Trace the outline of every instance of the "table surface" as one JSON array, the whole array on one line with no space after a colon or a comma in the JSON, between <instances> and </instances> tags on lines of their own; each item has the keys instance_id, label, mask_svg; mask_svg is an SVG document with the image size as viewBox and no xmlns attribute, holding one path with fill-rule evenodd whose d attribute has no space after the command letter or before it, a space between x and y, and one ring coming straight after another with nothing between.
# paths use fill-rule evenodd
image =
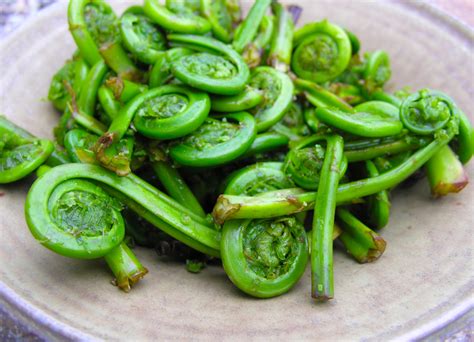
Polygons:
<instances>
[{"instance_id":1,"label":"table surface","mask_svg":"<svg viewBox=\"0 0 474 342\"><path fill-rule=\"evenodd\" d=\"M26 20L37 12L58 0L0 0L0 39L12 32ZM31 328L11 315L6 309L0 306L0 341L45 341L40 335L41 332L36 332ZM474 312L470 312L458 321L452 323L426 340L432 341L466 342L474 341ZM451 16L461 21L466 25L474 29L474 0L425 0ZM417 1L415 0L403 0L406 1Z\"/></svg>"}]
</instances>

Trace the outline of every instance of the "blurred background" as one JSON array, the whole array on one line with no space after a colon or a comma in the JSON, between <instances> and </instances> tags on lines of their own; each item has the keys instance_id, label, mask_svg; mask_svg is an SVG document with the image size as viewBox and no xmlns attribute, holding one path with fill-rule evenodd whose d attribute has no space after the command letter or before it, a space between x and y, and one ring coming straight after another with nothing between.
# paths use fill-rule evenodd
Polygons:
<instances>
[{"instance_id":1,"label":"blurred background","mask_svg":"<svg viewBox=\"0 0 474 342\"><path fill-rule=\"evenodd\" d=\"M0 36L3 36L14 29L29 16L53 3L57 1L67 1L65 0L0 0ZM397 1L404 2L413 1L429 3L457 18L463 21L470 26L474 28L474 0L394 0ZM356 1L389 1L387 0L353 0ZM333 1L337 4L337 0Z\"/></svg>"}]
</instances>

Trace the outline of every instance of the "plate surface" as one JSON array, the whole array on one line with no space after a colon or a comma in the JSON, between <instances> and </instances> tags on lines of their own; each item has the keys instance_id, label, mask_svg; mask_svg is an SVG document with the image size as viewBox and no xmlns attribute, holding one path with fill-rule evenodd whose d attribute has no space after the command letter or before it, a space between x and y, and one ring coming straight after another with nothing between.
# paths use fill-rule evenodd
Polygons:
<instances>
[{"instance_id":1,"label":"plate surface","mask_svg":"<svg viewBox=\"0 0 474 342\"><path fill-rule=\"evenodd\" d=\"M115 339L194 338L205 340L229 337L233 339L302 338L322 340L408 338L424 336L462 315L471 305L473 284L472 231L474 224L474 191L471 183L460 195L432 201L425 180L408 190L397 191L393 199L392 223L381 232L388 244L385 256L373 264L359 265L338 250L335 256L335 281L336 299L327 304L317 305L310 298L310 276L309 271L289 294L269 300L257 300L243 295L234 287L220 268L211 266L198 275L188 273L182 264L159 261L152 250L137 249L137 254L151 272L130 294L125 294L110 285L111 275L102 261L85 262L60 257L40 246L29 233L23 215L24 200L31 178L14 185L0 187L0 233L2 245L0 249L0 302L52 337ZM363 51L383 49L390 53L393 73L389 89L430 87L448 92L473 121L474 104L473 33L424 5L410 5L400 2L334 1L307 1L299 1L304 8L301 23L327 18L350 29L361 38ZM59 116L45 100L51 76L75 50L74 43L67 31L66 3L62 2L46 10L0 44L0 112L38 136L48 137ZM127 1L112 1L119 14ZM474 162L467 167L470 178L474 181Z\"/></svg>"}]
</instances>

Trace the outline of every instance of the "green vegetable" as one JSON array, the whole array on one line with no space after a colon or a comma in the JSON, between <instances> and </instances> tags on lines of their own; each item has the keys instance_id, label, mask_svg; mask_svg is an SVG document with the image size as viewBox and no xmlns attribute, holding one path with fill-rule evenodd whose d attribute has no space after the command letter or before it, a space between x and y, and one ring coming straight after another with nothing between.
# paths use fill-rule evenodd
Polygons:
<instances>
[{"instance_id":1,"label":"green vegetable","mask_svg":"<svg viewBox=\"0 0 474 342\"><path fill-rule=\"evenodd\" d=\"M288 72L290 68L292 53L294 29L294 24L293 19L289 11L282 5L275 1L272 5L272 9L276 16L276 31L273 36L269 53L268 64L272 66L276 69L283 72Z\"/></svg>"},{"instance_id":2,"label":"green vegetable","mask_svg":"<svg viewBox=\"0 0 474 342\"><path fill-rule=\"evenodd\" d=\"M220 41L207 37L188 35L170 34L168 38L172 44L176 44L194 50L195 53L183 56L172 62L171 66L171 70L174 76L184 83L196 88L207 91L211 93L223 95L235 95L243 91L250 75L249 68L240 55L231 48Z\"/></svg>"},{"instance_id":3,"label":"green vegetable","mask_svg":"<svg viewBox=\"0 0 474 342\"><path fill-rule=\"evenodd\" d=\"M137 130L146 137L157 139L175 139L186 135L194 131L204 122L208 115L210 108L210 103L209 96L205 93L195 91L185 86L171 85L165 85L145 92L129 101L112 122L108 131L114 135L114 139L121 138L126 132L132 120Z\"/></svg>"},{"instance_id":4,"label":"green vegetable","mask_svg":"<svg viewBox=\"0 0 474 342\"><path fill-rule=\"evenodd\" d=\"M71 60L67 61L65 65L53 76L48 93L48 100L52 102L55 108L62 112L66 109L67 103L71 101L73 94L78 94L89 70L87 63L80 57L75 57Z\"/></svg>"},{"instance_id":5,"label":"green vegetable","mask_svg":"<svg viewBox=\"0 0 474 342\"><path fill-rule=\"evenodd\" d=\"M319 107L315 113L318 119L326 124L337 128L345 132L364 137L383 137L396 135L402 132L403 126L399 119L398 112L398 108L384 102L373 102L375 101L361 104L355 107L353 114L336 109Z\"/></svg>"},{"instance_id":6,"label":"green vegetable","mask_svg":"<svg viewBox=\"0 0 474 342\"><path fill-rule=\"evenodd\" d=\"M337 220L342 231L339 237L339 239L343 244L349 254L350 254L360 263L366 263L375 261L384 253L386 246L385 240L365 225L346 209L342 208L337 208Z\"/></svg>"},{"instance_id":7,"label":"green vegetable","mask_svg":"<svg viewBox=\"0 0 474 342\"><path fill-rule=\"evenodd\" d=\"M258 67L253 70L250 82L250 84L254 89L258 89L263 92L264 99L260 104L250 110L255 117L257 125L257 131L261 132L265 131L282 119L285 113L289 110L293 95L294 88L290 78L285 74L277 70L270 67Z\"/></svg>"},{"instance_id":8,"label":"green vegetable","mask_svg":"<svg viewBox=\"0 0 474 342\"><path fill-rule=\"evenodd\" d=\"M265 162L248 166L230 175L230 178L224 191L224 194L235 195L245 195L252 196L257 195L260 193L281 189L292 188L294 185L290 178L282 171L283 164L279 162Z\"/></svg>"},{"instance_id":9,"label":"green vegetable","mask_svg":"<svg viewBox=\"0 0 474 342\"><path fill-rule=\"evenodd\" d=\"M223 228L221 244L221 255L224 268L232 282L242 291L255 297L266 298L277 296L289 291L298 281L304 273L308 258L308 244L304 227L292 216L271 220L236 220L227 222Z\"/></svg>"},{"instance_id":10,"label":"green vegetable","mask_svg":"<svg viewBox=\"0 0 474 342\"><path fill-rule=\"evenodd\" d=\"M232 29L235 23L234 18L233 18L228 6L228 0L201 0L200 3L203 16L210 22L214 36L218 39L225 43L229 43L232 38Z\"/></svg>"},{"instance_id":11,"label":"green vegetable","mask_svg":"<svg viewBox=\"0 0 474 342\"><path fill-rule=\"evenodd\" d=\"M352 54L351 41L346 32L340 27L325 20L325 21L307 24L295 32L293 43L295 47L292 58L292 69L299 77L319 83L325 82L333 79L342 73L348 66Z\"/></svg>"},{"instance_id":12,"label":"green vegetable","mask_svg":"<svg viewBox=\"0 0 474 342\"><path fill-rule=\"evenodd\" d=\"M157 227L195 249L214 256L219 256L219 233L203 219L197 219L196 215L149 184L132 174L120 177L96 165L82 164L67 164L53 168L38 178L29 191L25 211L28 225L36 239L46 247L60 254L73 257L90 259L103 256L120 243L123 236L123 222L110 197L97 185L79 184L85 180L91 180L106 185L108 190L112 190L112 195ZM81 215L77 216L79 227L73 220L77 217L67 210L71 205L73 210L85 210L86 216ZM103 214L96 216L92 211L103 208ZM49 206L56 207L55 214L51 217ZM94 201L95 206L90 206L90 200ZM64 216L54 216L62 214L61 207L64 211Z\"/></svg>"},{"instance_id":13,"label":"green vegetable","mask_svg":"<svg viewBox=\"0 0 474 342\"><path fill-rule=\"evenodd\" d=\"M41 139L29 138L18 132L18 128L7 120L4 116L0 116L0 184L4 184L14 182L27 176L45 162L54 150L54 146L50 141Z\"/></svg>"},{"instance_id":14,"label":"green vegetable","mask_svg":"<svg viewBox=\"0 0 474 342\"><path fill-rule=\"evenodd\" d=\"M114 283L126 292L147 273L130 248L136 246L154 248L159 257L176 259L190 272L198 273L209 264L222 264L231 281L242 291L259 299L277 296L289 291L303 275L311 254L311 296L322 302L334 297L333 239L360 263L375 261L383 254L387 242L374 231L388 225L390 210L389 192L396 187L408 186L426 175L434 198L462 190L468 182L464 166L474 154L474 131L467 117L448 95L432 89L413 91L405 87L391 95L385 88L393 72L388 53L382 50L361 51L361 43L356 34L329 21L309 22L297 30L295 26L304 9L274 0L255 0L244 18L238 0L147 0L141 5L130 6L118 17L105 0L69 0L68 24L78 50L52 77L47 97L62 114L54 133L57 144L38 138L0 117L0 183L14 182L36 171L37 178L28 192L25 209L26 220L33 236L47 248L64 256L85 259L104 258L116 279Z\"/></svg>"},{"instance_id":15,"label":"green vegetable","mask_svg":"<svg viewBox=\"0 0 474 342\"><path fill-rule=\"evenodd\" d=\"M390 215L390 207L389 194L388 190L383 190L371 196L367 199L367 221L370 226L376 229L380 229L384 227L388 224ZM380 175L380 173L376 166L373 162L368 160L365 164L366 171L368 177L376 177Z\"/></svg>"},{"instance_id":16,"label":"green vegetable","mask_svg":"<svg viewBox=\"0 0 474 342\"><path fill-rule=\"evenodd\" d=\"M178 163L182 165L197 167L207 167L225 164L237 158L246 152L250 147L256 136L255 125L255 121L251 115L245 112L238 112L223 116L220 120L215 118L208 118L198 129L175 145L170 148L170 156Z\"/></svg>"},{"instance_id":17,"label":"green vegetable","mask_svg":"<svg viewBox=\"0 0 474 342\"><path fill-rule=\"evenodd\" d=\"M342 176L341 166L343 162L343 139L339 136L334 135L321 138L326 140L327 144L319 180L315 180L318 184L318 192L316 196L316 200L318 204L315 208L312 228L311 263L312 297L320 301L325 301L333 298L334 294L333 273L333 236L334 218L336 206L336 196L339 180Z\"/></svg>"},{"instance_id":18,"label":"green vegetable","mask_svg":"<svg viewBox=\"0 0 474 342\"><path fill-rule=\"evenodd\" d=\"M469 182L467 174L462 164L456 155L449 146L445 146L427 162L426 169L427 177L431 188L431 192L434 197L444 196L450 193L456 193L462 190Z\"/></svg>"},{"instance_id":19,"label":"green vegetable","mask_svg":"<svg viewBox=\"0 0 474 342\"><path fill-rule=\"evenodd\" d=\"M147 16L156 23L167 30L182 33L204 34L211 30L211 25L207 20L196 15L182 6L178 6L170 8L169 4L166 6L159 4L158 0L145 0L144 5L144 11Z\"/></svg>"},{"instance_id":20,"label":"green vegetable","mask_svg":"<svg viewBox=\"0 0 474 342\"><path fill-rule=\"evenodd\" d=\"M104 59L110 67L122 77L128 79L140 79L142 76L138 68L134 65L121 45L120 31L116 21L118 21L111 7L105 2L101 0L70 0L69 4L68 15L69 27L72 35L82 56L90 66Z\"/></svg>"},{"instance_id":21,"label":"green vegetable","mask_svg":"<svg viewBox=\"0 0 474 342\"><path fill-rule=\"evenodd\" d=\"M120 20L120 27L122 37L125 47L137 57L141 62L149 64L154 64L158 58L162 51L166 50L166 44L164 36L160 30L144 15L129 13L125 13Z\"/></svg>"},{"instance_id":22,"label":"green vegetable","mask_svg":"<svg viewBox=\"0 0 474 342\"><path fill-rule=\"evenodd\" d=\"M249 13L245 19L236 30L233 42L233 47L238 53L242 53L254 39L256 37L260 24L265 16L265 14L271 3L271 0L259 0L261 1L256 1L249 11Z\"/></svg>"},{"instance_id":23,"label":"green vegetable","mask_svg":"<svg viewBox=\"0 0 474 342\"><path fill-rule=\"evenodd\" d=\"M262 92L251 87L247 87L244 91L236 95L232 96L213 96L211 99L211 110L218 112L234 112L247 110L252 108L256 106L262 102L264 98Z\"/></svg>"}]
</instances>

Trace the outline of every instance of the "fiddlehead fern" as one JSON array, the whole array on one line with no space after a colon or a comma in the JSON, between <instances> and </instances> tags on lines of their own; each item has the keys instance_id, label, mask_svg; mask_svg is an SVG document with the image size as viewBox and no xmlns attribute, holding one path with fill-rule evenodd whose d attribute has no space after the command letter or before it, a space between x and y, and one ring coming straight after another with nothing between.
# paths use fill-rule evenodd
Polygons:
<instances>
[{"instance_id":1,"label":"fiddlehead fern","mask_svg":"<svg viewBox=\"0 0 474 342\"><path fill-rule=\"evenodd\" d=\"M311 252L311 272L312 288L311 293L313 298L323 301L333 298L333 241L334 218L336 206L336 197L339 181L345 171L342 166L344 164L343 147L343 140L340 136L332 135L320 137L326 141L326 149L323 163L321 169L319 180L314 181L318 183L318 192L316 196L316 200L318 204L315 208L312 229Z\"/></svg>"},{"instance_id":2,"label":"fiddlehead fern","mask_svg":"<svg viewBox=\"0 0 474 342\"><path fill-rule=\"evenodd\" d=\"M388 224L390 216L390 208L391 206L389 198L389 193L388 188L375 194L371 196L367 199L366 211L367 215L367 221L369 225L375 229L380 229L384 227ZM368 177L376 177L380 175L380 173L376 165L371 161L367 160L365 164L366 172Z\"/></svg>"},{"instance_id":3,"label":"fiddlehead fern","mask_svg":"<svg viewBox=\"0 0 474 342\"><path fill-rule=\"evenodd\" d=\"M469 180L466 172L461 162L457 156L449 146L445 146L426 163L426 173L428 181L430 185L432 196L436 198L439 197L444 196L450 193L456 193L461 191L468 184Z\"/></svg>"},{"instance_id":4,"label":"fiddlehead fern","mask_svg":"<svg viewBox=\"0 0 474 342\"><path fill-rule=\"evenodd\" d=\"M328 90L337 96L342 100L348 104L354 106L363 103L365 100L363 92L360 87L355 85L337 82L333 82L328 86Z\"/></svg>"},{"instance_id":5,"label":"fiddlehead fern","mask_svg":"<svg viewBox=\"0 0 474 342\"><path fill-rule=\"evenodd\" d=\"M142 14L134 13L125 13L120 20L120 28L123 41L126 48L143 63L150 64L154 64L156 61L166 48L166 42L163 34L153 23L149 18Z\"/></svg>"},{"instance_id":6,"label":"fiddlehead fern","mask_svg":"<svg viewBox=\"0 0 474 342\"><path fill-rule=\"evenodd\" d=\"M77 163L82 163L93 164L97 162L95 156L94 147L96 144L99 137L95 135L89 133L81 129L72 129L65 135L64 144L66 150L72 162Z\"/></svg>"},{"instance_id":7,"label":"fiddlehead fern","mask_svg":"<svg viewBox=\"0 0 474 342\"><path fill-rule=\"evenodd\" d=\"M359 52L361 45L359 38L352 32L347 29L344 29L344 30L349 38L351 43L351 47L352 55L356 55Z\"/></svg>"},{"instance_id":8,"label":"fiddlehead fern","mask_svg":"<svg viewBox=\"0 0 474 342\"><path fill-rule=\"evenodd\" d=\"M201 8L203 16L209 21L212 27L212 31L214 36L218 39L225 43L229 43L232 39L232 29L235 23L227 5L228 0L201 0Z\"/></svg>"},{"instance_id":9,"label":"fiddlehead fern","mask_svg":"<svg viewBox=\"0 0 474 342\"><path fill-rule=\"evenodd\" d=\"M64 140L64 145L72 162L76 162L92 164L100 164L120 175L125 175L131 172L131 170L134 166L132 162L135 140L130 137L126 137L120 140L116 143L103 150L96 154L96 147L100 138L81 129L73 129L67 133Z\"/></svg>"},{"instance_id":10,"label":"fiddlehead fern","mask_svg":"<svg viewBox=\"0 0 474 342\"><path fill-rule=\"evenodd\" d=\"M225 95L235 95L243 91L250 75L249 68L240 55L227 45L213 38L189 35L170 34L168 38L171 44L178 45L191 49L204 52L199 52L189 55L183 56L172 62L171 69L174 76L184 83L196 88L207 91L211 93Z\"/></svg>"},{"instance_id":11,"label":"fiddlehead fern","mask_svg":"<svg viewBox=\"0 0 474 342\"><path fill-rule=\"evenodd\" d=\"M325 20L321 22L307 24L295 32L293 44L295 47L292 58L292 69L298 77L320 83L328 81L333 79L343 72L348 66L352 54L351 47L351 42L346 32L340 27Z\"/></svg>"},{"instance_id":12,"label":"fiddlehead fern","mask_svg":"<svg viewBox=\"0 0 474 342\"><path fill-rule=\"evenodd\" d=\"M213 96L211 99L211 110L218 112L235 112L247 110L252 108L259 104L263 101L264 97L261 91L251 87L247 87L243 92L233 96Z\"/></svg>"},{"instance_id":13,"label":"fiddlehead fern","mask_svg":"<svg viewBox=\"0 0 474 342\"><path fill-rule=\"evenodd\" d=\"M102 257L121 242L121 237L114 234L123 230L120 215L109 205L103 205L105 213L90 216L78 215L78 221L84 225L84 229L76 229L73 211L68 211L68 204L75 210L83 210L88 213L98 209L87 204L90 196L97 202L97 206L106 201L106 195L97 185L92 189L84 188L82 182L89 180L100 184L118 200L148 221L170 235L195 249L213 256L219 256L219 233L203 218L193 213L133 174L124 177L120 177L96 165L80 164L67 164L53 168L38 178L29 191L25 210L28 224L34 236L46 247L61 254L73 257L84 258ZM66 226L62 226L63 222L55 217L51 209L59 204L64 204ZM106 214L108 218L94 224L88 225Z\"/></svg>"},{"instance_id":14,"label":"fiddlehead fern","mask_svg":"<svg viewBox=\"0 0 474 342\"><path fill-rule=\"evenodd\" d=\"M457 137L457 147L456 151L458 155L460 160L463 164L467 164L474 154L474 130L466 115L462 111L458 110L459 120L459 134Z\"/></svg>"},{"instance_id":15,"label":"fiddlehead fern","mask_svg":"<svg viewBox=\"0 0 474 342\"><path fill-rule=\"evenodd\" d=\"M86 77L77 98L77 111L82 113L88 116L94 116L97 99L97 94L99 89L102 84L105 77L108 71L106 64L102 61L100 61L93 65Z\"/></svg>"},{"instance_id":16,"label":"fiddlehead fern","mask_svg":"<svg viewBox=\"0 0 474 342\"><path fill-rule=\"evenodd\" d=\"M256 36L261 23L264 17L267 10L271 3L271 0L262 0L254 3L244 21L237 27L235 36L233 42L233 47L237 52L242 53L252 42Z\"/></svg>"},{"instance_id":17,"label":"fiddlehead fern","mask_svg":"<svg viewBox=\"0 0 474 342\"><path fill-rule=\"evenodd\" d=\"M283 164L278 162L264 162L248 166L237 171L229 176L230 179L227 184L224 193L230 195L239 195L254 196L266 192L274 190L292 188L294 185L290 178L282 171Z\"/></svg>"},{"instance_id":18,"label":"fiddlehead fern","mask_svg":"<svg viewBox=\"0 0 474 342\"><path fill-rule=\"evenodd\" d=\"M110 6L102 0L71 0L69 4L68 15L69 27L75 41L83 58L87 61L89 65L93 65L103 59L121 77L127 79L139 79L142 77L140 72L130 59L122 47L119 27L116 24L118 19Z\"/></svg>"},{"instance_id":19,"label":"fiddlehead fern","mask_svg":"<svg viewBox=\"0 0 474 342\"><path fill-rule=\"evenodd\" d=\"M71 60L66 62L66 63L52 78L48 94L48 100L51 101L55 108L62 112L66 109L67 103L71 101L72 96L71 92L78 94L89 70L87 63L80 57L75 57Z\"/></svg>"},{"instance_id":20,"label":"fiddlehead fern","mask_svg":"<svg viewBox=\"0 0 474 342\"><path fill-rule=\"evenodd\" d=\"M340 241L359 262L373 261L382 254L386 243L351 213L357 213L373 229L387 225L389 213L388 190L426 174L435 196L456 191L467 183L462 164L471 159L474 149L474 131L463 113L442 93L426 90L412 94L407 88L393 96L382 91L391 74L389 56L382 50L360 56L360 42L353 33L325 21L308 25L294 32L301 9L296 6L285 7L274 0L257 0L241 26L238 0L167 0L164 7L156 0L145 0L145 7L131 6L119 20L104 0L70 0L69 24L80 53L55 75L49 96L55 106L64 111L57 135L59 144L65 144L67 157L55 150L44 163L49 166L67 163L69 159L78 164L36 168L38 179L28 197L26 210L31 231L46 245L57 252L83 258L104 257L117 278L118 285L126 290L147 272L125 243L154 246L160 255L176 255L187 259L186 268L194 273L223 252L224 266L233 282L245 292L260 297L276 296L290 289L302 274L310 252L311 256L312 295L321 301L333 298L332 240L341 233ZM14 165L12 169L0 170L0 181L22 162L30 159L21 150L42 141L17 129L7 128L7 135L0 135L0 164ZM314 208L312 236L306 236L302 224L310 224L305 211ZM212 220L206 213L220 192ZM157 182L170 196L165 195L146 182ZM127 222L121 222L122 207L127 214ZM224 223L224 238L217 226ZM130 236L123 237L123 224ZM209 117L209 111L222 113Z\"/></svg>"},{"instance_id":21,"label":"fiddlehead fern","mask_svg":"<svg viewBox=\"0 0 474 342\"><path fill-rule=\"evenodd\" d=\"M285 135L280 134L275 132L265 132L257 135L251 146L245 153L241 158L245 159L246 158L273 151L286 148L289 142L289 138Z\"/></svg>"},{"instance_id":22,"label":"fiddlehead fern","mask_svg":"<svg viewBox=\"0 0 474 342\"><path fill-rule=\"evenodd\" d=\"M353 113L349 113L332 108L317 108L315 113L317 118L323 122L339 129L345 132L364 137L383 137L396 135L402 132L403 126L400 121L398 108L385 102L369 101L355 107Z\"/></svg>"},{"instance_id":23,"label":"fiddlehead fern","mask_svg":"<svg viewBox=\"0 0 474 342\"><path fill-rule=\"evenodd\" d=\"M220 119L213 118L209 118L195 131L170 148L169 152L172 159L178 163L183 165L197 167L207 167L221 165L229 162L244 154L250 147L256 136L255 121L251 115L245 112L230 113Z\"/></svg>"},{"instance_id":24,"label":"fiddlehead fern","mask_svg":"<svg viewBox=\"0 0 474 342\"><path fill-rule=\"evenodd\" d=\"M59 254L69 257L81 259L92 259L104 257L107 263L116 277L116 285L126 292L148 272L140 263L128 247L122 242L125 234L124 222L120 214L121 204L98 186L90 182L79 179L71 179L60 182L48 188L48 192L40 195L35 191L42 191L44 188L41 183L42 178L52 171L47 171L34 184L29 193L25 207L27 222L34 237L46 247Z\"/></svg>"},{"instance_id":25,"label":"fiddlehead fern","mask_svg":"<svg viewBox=\"0 0 474 342\"><path fill-rule=\"evenodd\" d=\"M404 126L414 133L422 135L431 135L446 126L453 116L458 116L454 103L448 96L441 92L427 89L425 89L408 96L402 103L400 110L400 118Z\"/></svg>"},{"instance_id":26,"label":"fiddlehead fern","mask_svg":"<svg viewBox=\"0 0 474 342\"><path fill-rule=\"evenodd\" d=\"M179 13L192 14L196 15L200 15L201 9L201 4L200 0L165 0L166 7L170 10Z\"/></svg>"},{"instance_id":27,"label":"fiddlehead fern","mask_svg":"<svg viewBox=\"0 0 474 342\"><path fill-rule=\"evenodd\" d=\"M458 132L459 119L456 113L452 113L446 125L434 133L434 140L414 153L400 164L388 171L378 176L340 184L337 190L337 205L344 204L366 196L372 195L383 190L389 189L404 181L421 167L453 139ZM267 218L283 215L289 215L314 208L316 194L312 192L305 193L298 190L292 192L284 191L280 194L274 193L270 196L256 200L252 197L240 196L221 195L214 208L213 215L216 222L223 222L230 219Z\"/></svg>"},{"instance_id":28,"label":"fiddlehead fern","mask_svg":"<svg viewBox=\"0 0 474 342\"><path fill-rule=\"evenodd\" d=\"M291 150L286 157L284 170L292 179L296 184L303 188L316 190L319 183L319 173L321 170L325 154L325 150L321 145L317 144L315 146L303 148L295 148Z\"/></svg>"},{"instance_id":29,"label":"fiddlehead fern","mask_svg":"<svg viewBox=\"0 0 474 342\"><path fill-rule=\"evenodd\" d=\"M282 5L277 2L272 4L272 9L276 17L276 28L277 30L273 36L269 53L268 64L272 66L276 69L283 72L289 72L292 54L294 27L293 18L289 11Z\"/></svg>"},{"instance_id":30,"label":"fiddlehead fern","mask_svg":"<svg viewBox=\"0 0 474 342\"><path fill-rule=\"evenodd\" d=\"M348 103L331 92L327 90L321 86L315 83L301 79L297 79L294 81L296 89L304 94L307 99L310 103L318 108L326 108L326 107L350 113L354 110Z\"/></svg>"},{"instance_id":31,"label":"fiddlehead fern","mask_svg":"<svg viewBox=\"0 0 474 342\"><path fill-rule=\"evenodd\" d=\"M112 120L118 116L119 112L124 105L136 96L146 91L149 88L145 85L126 80L116 77L109 77L99 89L97 93L97 96L103 111L106 112L99 119L105 124L110 124Z\"/></svg>"},{"instance_id":32,"label":"fiddlehead fern","mask_svg":"<svg viewBox=\"0 0 474 342\"><path fill-rule=\"evenodd\" d=\"M320 182L320 176L324 163L326 152L325 146L319 143L325 139L323 135L315 135L302 140L289 151L284 162L283 171L287 173L292 180L299 186L305 189L313 190L317 190ZM339 168L339 172L341 177L343 176L348 166L347 159L344 157Z\"/></svg>"},{"instance_id":33,"label":"fiddlehead fern","mask_svg":"<svg viewBox=\"0 0 474 342\"><path fill-rule=\"evenodd\" d=\"M58 126L53 130L57 141L62 146L64 142L64 137L68 129L73 128L75 123L85 127L96 134L101 134L105 129L104 125L93 117L95 112L98 92L103 82L103 80L108 70L107 66L103 60L99 60L89 71L82 85L78 95L73 92L71 100L67 105L65 111L61 117Z\"/></svg>"},{"instance_id":34,"label":"fiddlehead fern","mask_svg":"<svg viewBox=\"0 0 474 342\"><path fill-rule=\"evenodd\" d=\"M384 252L386 247L386 243L384 239L365 225L346 209L342 208L337 208L337 221L342 231L339 239L343 244L349 254L350 254L360 263L368 263L377 260Z\"/></svg>"},{"instance_id":35,"label":"fiddlehead fern","mask_svg":"<svg viewBox=\"0 0 474 342\"><path fill-rule=\"evenodd\" d=\"M291 216L272 220L238 220L227 222L223 228L221 248L223 266L228 276L239 289L246 293L259 298L267 298L280 295L290 290L303 275L308 259L308 244L304 226Z\"/></svg>"},{"instance_id":36,"label":"fiddlehead fern","mask_svg":"<svg viewBox=\"0 0 474 342\"><path fill-rule=\"evenodd\" d=\"M145 0L144 7L145 14L160 26L170 31L174 32L196 34L205 34L211 30L211 24L205 19L196 15L184 6L170 6L169 1L166 6L159 4L158 0Z\"/></svg>"},{"instance_id":37,"label":"fiddlehead fern","mask_svg":"<svg viewBox=\"0 0 474 342\"><path fill-rule=\"evenodd\" d=\"M385 51L379 50L372 53L368 54L365 67L364 74L364 78L365 82L364 86L366 90L370 93L379 88L382 88L386 82L390 79L391 75L390 62L388 54Z\"/></svg>"},{"instance_id":38,"label":"fiddlehead fern","mask_svg":"<svg viewBox=\"0 0 474 342\"><path fill-rule=\"evenodd\" d=\"M272 127L272 130L288 137L289 139L294 141L302 139L303 136L308 136L311 132L304 119L303 109L301 105L297 102L293 102L288 110L280 121Z\"/></svg>"},{"instance_id":39,"label":"fiddlehead fern","mask_svg":"<svg viewBox=\"0 0 474 342\"><path fill-rule=\"evenodd\" d=\"M148 149L152 168L159 180L161 184L169 195L179 203L184 206L185 206L198 215L205 217L206 215L199 202L180 174L176 166L171 164L167 159L166 154L157 143L152 143Z\"/></svg>"},{"instance_id":40,"label":"fiddlehead fern","mask_svg":"<svg viewBox=\"0 0 474 342\"><path fill-rule=\"evenodd\" d=\"M137 130L145 136L156 139L175 139L186 135L197 129L204 121L207 117L210 109L210 100L208 95L204 93L194 91L187 87L175 85L167 85L149 90L131 100L127 104L111 124L108 135L113 135L114 140L119 139L124 136L132 120Z\"/></svg>"},{"instance_id":41,"label":"fiddlehead fern","mask_svg":"<svg viewBox=\"0 0 474 342\"><path fill-rule=\"evenodd\" d=\"M14 182L27 176L35 170L46 161L53 151L55 146L48 140L31 138L27 138L17 133L17 127L8 121L4 116L0 116L0 184L4 184Z\"/></svg>"},{"instance_id":42,"label":"fiddlehead fern","mask_svg":"<svg viewBox=\"0 0 474 342\"><path fill-rule=\"evenodd\" d=\"M262 20L255 39L249 42L242 53L242 57L250 68L256 67L262 64L262 59L267 52L268 45L271 41L273 35L274 29L274 20L273 16L265 16ZM238 35L241 25L236 32Z\"/></svg>"},{"instance_id":43,"label":"fiddlehead fern","mask_svg":"<svg viewBox=\"0 0 474 342\"><path fill-rule=\"evenodd\" d=\"M171 65L174 60L178 59L183 56L189 55L193 53L193 51L189 49L183 48L172 48L163 53L159 55L150 73L149 84L150 88L154 88L163 85L167 82L171 80L172 76L171 69Z\"/></svg>"},{"instance_id":44,"label":"fiddlehead fern","mask_svg":"<svg viewBox=\"0 0 474 342\"><path fill-rule=\"evenodd\" d=\"M117 116L121 108L121 105L119 101L117 101L111 89L110 89L103 84L99 89L97 94L98 100L102 109L105 114L101 120L103 122L106 124L110 124L113 119Z\"/></svg>"},{"instance_id":45,"label":"fiddlehead fern","mask_svg":"<svg viewBox=\"0 0 474 342\"><path fill-rule=\"evenodd\" d=\"M264 101L249 111L254 114L257 125L257 131L261 132L265 131L282 119L285 113L289 110L293 96L294 86L289 76L271 67L257 67L252 72L252 76L249 84L250 86L263 92Z\"/></svg>"},{"instance_id":46,"label":"fiddlehead fern","mask_svg":"<svg viewBox=\"0 0 474 342\"><path fill-rule=\"evenodd\" d=\"M232 20L234 23L238 23L242 21L242 13L240 4L240 0L226 0L225 3L226 6L230 16L231 16Z\"/></svg>"}]
</instances>

